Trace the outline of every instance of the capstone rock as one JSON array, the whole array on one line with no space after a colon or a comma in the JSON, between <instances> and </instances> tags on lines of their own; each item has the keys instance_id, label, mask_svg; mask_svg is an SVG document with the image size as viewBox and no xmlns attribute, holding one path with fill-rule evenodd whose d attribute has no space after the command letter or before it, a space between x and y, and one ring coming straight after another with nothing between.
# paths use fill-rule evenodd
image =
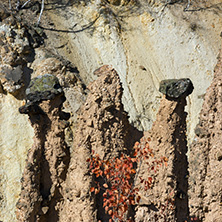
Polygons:
<instances>
[{"instance_id":1,"label":"capstone rock","mask_svg":"<svg viewBox=\"0 0 222 222\"><path fill-rule=\"evenodd\" d=\"M33 103L36 102L43 100L53 99L56 95L63 93L63 91L59 83L59 81L57 77L51 74L44 74L46 75L39 76L31 80L31 81L27 89L26 90L26 98L28 101Z\"/></svg>"},{"instance_id":2,"label":"capstone rock","mask_svg":"<svg viewBox=\"0 0 222 222\"><path fill-rule=\"evenodd\" d=\"M192 82L189 78L183 78L179 79L172 79L162 80L160 83L159 91L164 94L169 98L174 99L178 99L178 98L183 96L187 96L192 93L194 88Z\"/></svg>"}]
</instances>

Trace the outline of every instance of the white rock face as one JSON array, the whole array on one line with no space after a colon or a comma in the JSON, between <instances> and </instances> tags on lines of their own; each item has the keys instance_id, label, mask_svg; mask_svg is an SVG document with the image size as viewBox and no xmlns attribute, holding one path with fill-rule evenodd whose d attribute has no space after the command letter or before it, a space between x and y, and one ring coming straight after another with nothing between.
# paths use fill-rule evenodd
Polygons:
<instances>
[{"instance_id":1,"label":"white rock face","mask_svg":"<svg viewBox=\"0 0 222 222\"><path fill-rule=\"evenodd\" d=\"M30 148L33 142L32 139L34 135L33 128L28 120L28 116L22 115L18 112L18 108L22 105L22 102L16 99L16 98L9 94L8 95L0 94L0 160L0 221L9 222L16 221L15 212L15 205L19 197L20 192L21 188L20 185L20 181L25 165L25 161L27 154L28 149Z\"/></svg>"},{"instance_id":2,"label":"white rock face","mask_svg":"<svg viewBox=\"0 0 222 222\"><path fill-rule=\"evenodd\" d=\"M124 5L120 8L111 5L101 6L100 3L90 3L87 5L75 5L63 10L50 13L51 20L54 22L58 30L68 30L68 32L59 32L53 46L62 46L57 51L78 66L82 78L87 83L95 79L93 72L95 69L104 64L113 65L119 74L124 88L124 92L123 101L125 109L129 114L131 122L140 129L147 130L150 128L158 110L159 102L162 95L158 92L159 82L164 79L181 78L190 78L194 85L194 91L187 101L188 123L188 137L190 143L194 135L194 129L198 121L199 112L202 106L203 98L204 94L212 79L214 66L216 65L218 51L220 47L220 33L222 29L221 16L222 13L220 9L216 11L208 10L189 12L183 12L184 6L178 5L168 5L163 11L163 6L156 1L150 1L147 3L142 3L141 7L132 6L130 10L124 12Z\"/></svg>"}]
</instances>

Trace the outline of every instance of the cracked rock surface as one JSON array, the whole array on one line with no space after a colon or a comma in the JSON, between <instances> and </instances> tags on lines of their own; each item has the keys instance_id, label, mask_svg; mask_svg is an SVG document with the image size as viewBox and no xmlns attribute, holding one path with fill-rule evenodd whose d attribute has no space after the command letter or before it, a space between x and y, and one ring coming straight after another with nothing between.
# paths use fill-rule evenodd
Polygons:
<instances>
[{"instance_id":1,"label":"cracked rock surface","mask_svg":"<svg viewBox=\"0 0 222 222\"><path fill-rule=\"evenodd\" d=\"M189 161L189 175L190 173L189 182L189 205L190 213L193 217L197 217L204 221L214 222L221 221L222 217L222 155L221 151L222 143L222 102L222 57L221 50L214 72L214 78L206 93L203 106L199 118L199 123L196 128L196 136L190 148Z\"/></svg>"}]
</instances>

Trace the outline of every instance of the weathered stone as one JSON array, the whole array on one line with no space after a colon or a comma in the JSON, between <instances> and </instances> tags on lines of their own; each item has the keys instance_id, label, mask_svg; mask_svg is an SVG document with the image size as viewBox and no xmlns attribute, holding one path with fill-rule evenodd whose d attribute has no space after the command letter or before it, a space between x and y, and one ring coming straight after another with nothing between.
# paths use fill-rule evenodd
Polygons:
<instances>
[{"instance_id":1,"label":"weathered stone","mask_svg":"<svg viewBox=\"0 0 222 222\"><path fill-rule=\"evenodd\" d=\"M108 0L108 2L112 5L119 6L121 4L121 0Z\"/></svg>"},{"instance_id":2,"label":"weathered stone","mask_svg":"<svg viewBox=\"0 0 222 222\"><path fill-rule=\"evenodd\" d=\"M0 22L0 54L1 52L0 60L2 64L8 64L12 66L16 66L20 65L25 66L27 62L29 62L33 60L33 49L34 45L36 46L40 46L43 42L43 36L39 35L34 27L27 26L20 22L10 17L12 21L5 22L1 24Z\"/></svg>"},{"instance_id":3,"label":"weathered stone","mask_svg":"<svg viewBox=\"0 0 222 222\"><path fill-rule=\"evenodd\" d=\"M0 65L0 84L2 87L2 92L5 92L3 91L10 93L14 95L16 95L20 89L24 86L23 79L23 72L21 67L20 66L14 67L10 67L12 66L8 65L4 64L6 65Z\"/></svg>"},{"instance_id":4,"label":"weathered stone","mask_svg":"<svg viewBox=\"0 0 222 222\"><path fill-rule=\"evenodd\" d=\"M100 13L102 1L98 0L93 4L81 4L71 9L66 8L58 9L56 12L50 11L50 21L54 23L57 29L64 30L70 30L70 27L75 27L74 30L79 30L76 24L84 24L82 15L89 21L96 21L88 31L79 32L75 34L50 32L54 37L52 42L50 39L46 40L57 53L67 58L74 64L78 64L81 77L87 84L98 77L92 74L99 64L109 64L113 65L119 74L124 88L123 97L123 101L125 109L129 114L130 120L133 124L141 129L147 130L151 128L152 123L155 119L160 102L160 94L158 90L160 80L167 79L178 79L186 77L191 79L196 90L194 90L186 109L193 114L187 119L188 123L188 138L190 143L194 135L194 129L198 121L198 114L201 109L203 98L198 98L198 96L204 94L212 79L214 66L215 66L221 39L219 35L222 29L222 24L220 20L222 11L219 6L213 14L210 10L205 10L205 14L201 13L189 13L183 12L184 7L183 4L174 4L167 8L162 5L164 1L159 0L151 1L140 1L139 5L131 5L138 1L130 1L129 6L133 8L133 14L131 9L124 11L124 7L116 7L111 5L106 17L97 14L97 9ZM211 1L197 1L189 8L201 7L205 8L217 4L219 0L213 0ZM161 11L162 6L164 9L164 16L157 16ZM196 24L196 29L194 32L190 24ZM120 29L116 28L116 24L120 24ZM149 13L150 10L155 13Z\"/></svg>"},{"instance_id":5,"label":"weathered stone","mask_svg":"<svg viewBox=\"0 0 222 222\"><path fill-rule=\"evenodd\" d=\"M190 79L188 78L183 78L181 79L172 79L162 80L160 83L159 91L164 94L166 95L166 97L173 99L178 99L178 98L183 96L187 96L192 93L192 92L194 88L192 83Z\"/></svg>"},{"instance_id":6,"label":"weathered stone","mask_svg":"<svg viewBox=\"0 0 222 222\"><path fill-rule=\"evenodd\" d=\"M218 151L216 154L216 160L221 161L222 159L222 151Z\"/></svg>"},{"instance_id":7,"label":"weathered stone","mask_svg":"<svg viewBox=\"0 0 222 222\"><path fill-rule=\"evenodd\" d=\"M37 59L33 65L33 70L34 72L32 76L34 77L32 78L49 73L52 73L57 76L59 74L63 74L64 76L65 71L63 67L63 65L61 61L53 57L49 57L51 58L39 59Z\"/></svg>"},{"instance_id":8,"label":"weathered stone","mask_svg":"<svg viewBox=\"0 0 222 222\"><path fill-rule=\"evenodd\" d=\"M26 99L31 102L37 102L43 100L53 99L55 96L56 95L63 93L63 91L60 85L57 77L53 75L49 74L44 74L46 75L35 77L37 78L32 79L27 89L26 90Z\"/></svg>"}]
</instances>

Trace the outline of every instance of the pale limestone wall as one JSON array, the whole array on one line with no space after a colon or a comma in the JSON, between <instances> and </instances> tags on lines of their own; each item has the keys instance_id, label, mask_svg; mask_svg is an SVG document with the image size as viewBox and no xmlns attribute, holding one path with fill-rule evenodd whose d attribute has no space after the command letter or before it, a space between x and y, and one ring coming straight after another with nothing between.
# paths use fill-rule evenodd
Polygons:
<instances>
[{"instance_id":1,"label":"pale limestone wall","mask_svg":"<svg viewBox=\"0 0 222 222\"><path fill-rule=\"evenodd\" d=\"M32 128L28 120L28 117L19 113L18 110L22 103L23 102L16 99L16 98L9 94L8 95L0 94L0 182L0 221L7 222L11 222L16 221L15 216L15 205L19 197L21 189L21 185L20 181L25 165L25 161L27 154L28 149L31 147L33 140L34 133Z\"/></svg>"},{"instance_id":2,"label":"pale limestone wall","mask_svg":"<svg viewBox=\"0 0 222 222\"><path fill-rule=\"evenodd\" d=\"M148 130L155 118L161 96L158 90L160 80L168 78L190 78L194 85L194 93L187 98L188 125L188 137L190 142L194 135L194 129L198 121L199 112L202 106L204 93L211 82L218 52L220 45L220 33L222 29L221 14L220 4L213 10L204 10L193 12L183 12L184 5L177 4L168 6L163 10L163 5L155 3L156 1L146 3L142 1L142 7L135 9L135 5L127 12L123 12L125 7L119 8L111 5L105 6L99 1L86 4L73 5L60 10L50 11L50 18L54 23L57 30L68 30L68 32L57 32L55 41L51 42L52 47L57 47L57 52L64 56L78 66L81 76L86 83L90 82L96 78L92 73L97 68L103 64L111 64L118 72L122 81L124 90L123 99L124 107L129 114L131 122L141 129ZM210 1L213 3L219 3L216 1ZM90 26L93 21L95 22Z\"/></svg>"}]
</instances>

